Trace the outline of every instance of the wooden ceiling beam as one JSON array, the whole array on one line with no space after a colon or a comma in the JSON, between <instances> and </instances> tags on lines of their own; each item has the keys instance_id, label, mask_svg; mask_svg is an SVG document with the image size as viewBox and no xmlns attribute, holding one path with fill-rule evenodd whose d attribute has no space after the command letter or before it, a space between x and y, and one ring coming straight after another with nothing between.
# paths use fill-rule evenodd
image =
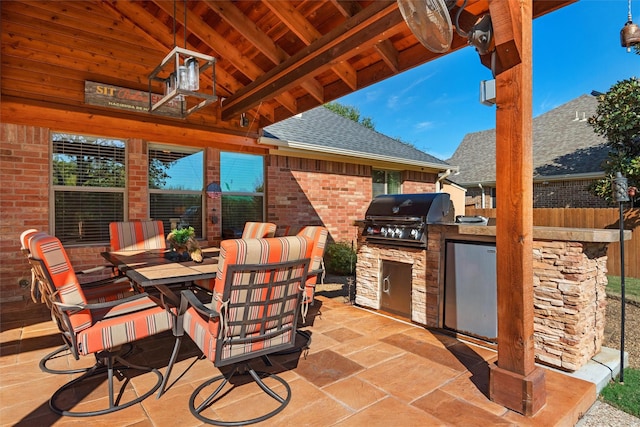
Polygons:
<instances>
[{"instance_id":1,"label":"wooden ceiling beam","mask_svg":"<svg viewBox=\"0 0 640 427\"><path fill-rule=\"evenodd\" d=\"M180 23L189 32L195 36L216 53L213 56L219 57L221 61L228 61L240 72L251 80L255 79L265 72L235 47L220 34L215 31L198 15L187 9L186 26L184 20L184 4L181 2L175 2L176 12L175 16L176 22ZM153 0L156 5L170 15L173 15L174 2L166 1ZM216 71L220 68L221 67L217 67Z\"/></svg>"},{"instance_id":2,"label":"wooden ceiling beam","mask_svg":"<svg viewBox=\"0 0 640 427\"><path fill-rule=\"evenodd\" d=\"M394 72L394 74L398 72L398 68L397 57L398 53L390 39L386 38L375 44L374 48L388 67ZM345 17L349 18L362 10L362 6L356 2L349 2L342 0L331 0L334 5ZM348 86L353 90L357 90L358 87Z\"/></svg>"},{"instance_id":3,"label":"wooden ceiling beam","mask_svg":"<svg viewBox=\"0 0 640 427\"><path fill-rule=\"evenodd\" d=\"M399 72L398 63L398 53L392 43L389 39L386 39L381 42L376 44L374 47L385 63L392 71L395 74Z\"/></svg>"},{"instance_id":4,"label":"wooden ceiling beam","mask_svg":"<svg viewBox=\"0 0 640 427\"><path fill-rule=\"evenodd\" d=\"M240 33L258 49L263 54L268 58L276 65L289 58L289 55L282 49L270 38L252 21L239 9L230 0L205 0L206 4L230 25ZM302 88L310 94L320 102L323 102L323 92L322 87L316 79L312 78L300 84ZM296 104L289 102L287 109ZM292 98L288 96L286 99Z\"/></svg>"},{"instance_id":5,"label":"wooden ceiling beam","mask_svg":"<svg viewBox=\"0 0 640 427\"><path fill-rule=\"evenodd\" d=\"M331 2L336 8L344 17L349 18L354 15L361 11L362 8L359 3L354 1L338 0L331 0Z\"/></svg>"},{"instance_id":6,"label":"wooden ceiling beam","mask_svg":"<svg viewBox=\"0 0 640 427\"><path fill-rule=\"evenodd\" d=\"M284 92L274 97L276 100L286 109L293 114L298 114L296 98L288 92Z\"/></svg>"},{"instance_id":7,"label":"wooden ceiling beam","mask_svg":"<svg viewBox=\"0 0 640 427\"><path fill-rule=\"evenodd\" d=\"M270 71L223 102L222 116L224 120L258 105L262 100L271 98L276 94L289 89L309 77L316 75L326 69L327 65L342 60L354 50L358 49L364 44L379 40L380 34L402 22L402 17L395 1L376 1L360 13L345 22Z\"/></svg>"},{"instance_id":8,"label":"wooden ceiling beam","mask_svg":"<svg viewBox=\"0 0 640 427\"><path fill-rule=\"evenodd\" d=\"M533 17L536 18L564 7L576 2L579 0L533 0Z\"/></svg>"},{"instance_id":9,"label":"wooden ceiling beam","mask_svg":"<svg viewBox=\"0 0 640 427\"><path fill-rule=\"evenodd\" d=\"M301 87L305 90L314 98L320 103L325 103L325 98L324 89L318 80L313 77L308 79L301 82Z\"/></svg>"},{"instance_id":10,"label":"wooden ceiling beam","mask_svg":"<svg viewBox=\"0 0 640 427\"><path fill-rule=\"evenodd\" d=\"M290 56L283 50L270 38L252 21L239 9L229 0L204 0L208 7L215 12L245 38L250 42L263 54L276 65L282 62Z\"/></svg>"},{"instance_id":11,"label":"wooden ceiling beam","mask_svg":"<svg viewBox=\"0 0 640 427\"><path fill-rule=\"evenodd\" d=\"M305 16L298 11L291 2L264 2L267 6L294 34L308 46L323 36L308 20ZM351 65L344 61L333 64L331 68L335 74L354 90L357 88L357 72Z\"/></svg>"}]
</instances>

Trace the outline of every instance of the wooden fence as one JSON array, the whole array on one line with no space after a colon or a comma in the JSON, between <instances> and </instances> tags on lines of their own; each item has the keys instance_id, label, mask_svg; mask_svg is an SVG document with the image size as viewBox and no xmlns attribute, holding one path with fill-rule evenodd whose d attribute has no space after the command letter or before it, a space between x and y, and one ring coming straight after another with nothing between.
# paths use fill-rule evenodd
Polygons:
<instances>
[{"instance_id":1,"label":"wooden fence","mask_svg":"<svg viewBox=\"0 0 640 427\"><path fill-rule=\"evenodd\" d=\"M575 228L619 229L620 212L618 208L535 208L533 212L533 220L534 226L545 226ZM632 231L632 239L625 241L624 251L625 259L625 277L640 278L640 208L625 208L624 213L624 229ZM620 276L620 244L616 242L609 245L608 252L608 275ZM467 207L465 215L480 215L490 218L496 218L496 209L479 209Z\"/></svg>"}]
</instances>

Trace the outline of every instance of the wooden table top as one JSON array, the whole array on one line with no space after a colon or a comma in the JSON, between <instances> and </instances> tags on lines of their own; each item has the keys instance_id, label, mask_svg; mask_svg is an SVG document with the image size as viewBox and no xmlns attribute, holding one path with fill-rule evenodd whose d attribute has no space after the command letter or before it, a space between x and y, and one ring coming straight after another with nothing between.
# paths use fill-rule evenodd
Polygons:
<instances>
[{"instance_id":1,"label":"wooden table top","mask_svg":"<svg viewBox=\"0 0 640 427\"><path fill-rule=\"evenodd\" d=\"M139 285L143 287L152 286L177 284L197 280L215 279L217 270L219 248L202 248L203 262L197 263L191 260L185 261L180 261L176 259L175 255L170 249L158 250L121 251L103 252L102 256Z\"/></svg>"}]
</instances>

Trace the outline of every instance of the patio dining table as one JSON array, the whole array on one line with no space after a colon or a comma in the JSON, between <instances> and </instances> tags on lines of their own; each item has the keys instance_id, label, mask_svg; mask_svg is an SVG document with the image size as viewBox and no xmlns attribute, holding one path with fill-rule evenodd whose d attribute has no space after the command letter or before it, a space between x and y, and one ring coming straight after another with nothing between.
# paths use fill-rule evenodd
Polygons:
<instances>
[{"instance_id":1,"label":"patio dining table","mask_svg":"<svg viewBox=\"0 0 640 427\"><path fill-rule=\"evenodd\" d=\"M202 249L203 261L199 263L191 260L181 260L169 249L136 250L104 252L100 253L105 259L142 288L153 287L157 289L175 305L179 302L178 297L169 289L170 285L186 284L198 280L212 279L216 277L218 262L219 248L211 247Z\"/></svg>"}]
</instances>

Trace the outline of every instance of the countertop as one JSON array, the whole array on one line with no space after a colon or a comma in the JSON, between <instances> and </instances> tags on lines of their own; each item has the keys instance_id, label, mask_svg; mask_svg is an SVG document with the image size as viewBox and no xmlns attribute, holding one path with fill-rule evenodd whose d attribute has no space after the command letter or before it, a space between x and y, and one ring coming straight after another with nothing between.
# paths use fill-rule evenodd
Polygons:
<instances>
[{"instance_id":1,"label":"countertop","mask_svg":"<svg viewBox=\"0 0 640 427\"><path fill-rule=\"evenodd\" d=\"M620 239L620 229L614 229L569 228L560 227L551 227L533 226L533 240L565 241L588 242L601 242L605 243L618 242ZM492 236L496 236L496 226L486 226L455 224L438 224L438 225L456 229L451 231L463 235ZM624 230L624 240L631 240L632 234L631 230Z\"/></svg>"}]
</instances>

